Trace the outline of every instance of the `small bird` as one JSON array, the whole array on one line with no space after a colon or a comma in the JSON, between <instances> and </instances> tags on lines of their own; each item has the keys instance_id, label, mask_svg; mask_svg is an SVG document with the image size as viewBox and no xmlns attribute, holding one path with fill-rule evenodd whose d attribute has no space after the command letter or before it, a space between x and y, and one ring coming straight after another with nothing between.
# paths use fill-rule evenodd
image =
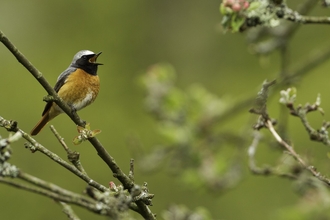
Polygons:
<instances>
[{"instance_id":1,"label":"small bird","mask_svg":"<svg viewBox=\"0 0 330 220\"><path fill-rule=\"evenodd\" d=\"M76 53L69 67L65 71L60 74L54 87L54 89L61 98L71 107L73 111L77 111L87 106L93 102L96 98L99 92L100 84L99 78L97 74L98 66L103 64L96 62L97 58L102 52L95 54L94 52L87 50L83 50ZM51 120L63 112L63 111L55 102L49 101L46 105L42 114L42 118L31 131L31 135L37 135L46 124Z\"/></svg>"}]
</instances>

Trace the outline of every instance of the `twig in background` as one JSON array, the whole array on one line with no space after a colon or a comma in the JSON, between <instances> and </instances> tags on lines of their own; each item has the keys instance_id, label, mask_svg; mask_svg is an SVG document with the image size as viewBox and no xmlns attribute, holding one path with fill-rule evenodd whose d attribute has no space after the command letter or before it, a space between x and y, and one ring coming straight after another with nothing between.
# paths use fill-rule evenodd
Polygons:
<instances>
[{"instance_id":1,"label":"twig in background","mask_svg":"<svg viewBox=\"0 0 330 220\"><path fill-rule=\"evenodd\" d=\"M269 120L267 120L266 123L267 127L278 143L282 145L289 153L292 156L307 170L314 176L323 182L330 186L330 179L329 179L319 172L317 170L314 166L307 164L298 153L295 152L294 148L284 141L278 134L274 128L272 122Z\"/></svg>"},{"instance_id":2,"label":"twig in background","mask_svg":"<svg viewBox=\"0 0 330 220\"><path fill-rule=\"evenodd\" d=\"M87 174L82 165L80 161L80 153L76 151L72 151L67 145L64 140L64 137L63 139L52 124L50 127L50 128L53 133L57 139L63 147L64 149L67 153L68 160L80 171L86 175L88 175Z\"/></svg>"},{"instance_id":3,"label":"twig in background","mask_svg":"<svg viewBox=\"0 0 330 220\"><path fill-rule=\"evenodd\" d=\"M67 215L68 219L73 220L80 220L80 219L75 213L71 207L72 206L70 206L67 204L63 202L59 201L58 202L63 208L63 212Z\"/></svg>"}]
</instances>

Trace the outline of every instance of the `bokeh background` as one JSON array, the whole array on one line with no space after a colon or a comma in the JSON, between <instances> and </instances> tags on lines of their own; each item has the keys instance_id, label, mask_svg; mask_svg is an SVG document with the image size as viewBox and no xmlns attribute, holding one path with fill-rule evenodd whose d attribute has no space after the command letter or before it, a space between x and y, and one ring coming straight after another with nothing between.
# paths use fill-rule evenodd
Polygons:
<instances>
[{"instance_id":1,"label":"bokeh background","mask_svg":"<svg viewBox=\"0 0 330 220\"><path fill-rule=\"evenodd\" d=\"M159 62L169 62L177 71L177 87L184 89L193 84L200 84L217 96L235 100L257 92L260 85L266 79L274 79L279 71L279 55L275 53L261 60L249 52L244 34L224 34L220 27L221 17L219 10L220 1L215 0L201 1L196 0L184 1L155 1L149 0L131 1L125 0L73 1L0 0L0 28L19 49L45 76L53 86L59 74L69 65L74 54L79 50L88 49L95 52L102 51L99 61L105 64L98 69L101 80L101 90L95 104L79 112L80 116L102 132L98 137L123 170L128 171L130 158L134 156L127 142L131 136L137 137L146 151L163 141L161 136L155 132L155 121L144 109L144 91L138 83L139 77L145 73L149 66ZM190 210L202 206L207 208L215 219L271 219L279 210L294 205L299 198L292 188L292 182L278 177L263 177L251 175L246 164L246 174L242 182L236 187L224 193L211 192L207 190L187 187L181 181L165 172L144 173L139 171L137 166L136 177L137 183L148 182L150 191L156 195L151 208L160 218L162 211L172 204L185 204ZM1 99L0 114L4 118L17 120L21 129L29 131L40 118L44 105L42 98L46 93L33 77L16 60L4 46L0 46L0 94ZM4 185L0 185L0 205L1 219L66 219L59 206L50 199ZM24 141L20 141L12 146L14 151L11 162L27 172L77 192L81 192L86 184L40 153L33 154L23 146ZM314 114L312 124L317 126L324 120L329 120L330 103L326 101L329 90L328 72L330 63L327 62L314 70L297 84L299 103L313 102L318 93L322 93L322 106L326 113L324 117ZM321 25L302 26L290 44L292 62L298 64L304 62L312 52L329 44L329 28ZM328 148L320 144L311 143L297 119L293 118L290 122L290 132L298 151L309 155L316 166L327 174L330 162L326 155ZM92 178L105 185L110 181L115 181L105 164L100 160L95 151L87 142L77 146L70 146L81 153L81 160L85 168ZM62 115L52 122L68 143L76 134L76 127L67 116ZM65 153L47 127L35 138L56 153L65 158ZM259 163L274 164L281 153L262 148L258 153ZM251 118L246 108L236 119L226 123L227 128L240 130ZM83 219L105 219L78 207L73 207ZM277 100L279 96L274 96L271 112L275 118L278 110ZM317 9L314 14L330 14L324 9ZM2 128L0 135L5 137L9 134ZM297 1L289 1L290 6L294 6ZM241 150L246 150L248 146L244 146Z\"/></svg>"}]
</instances>

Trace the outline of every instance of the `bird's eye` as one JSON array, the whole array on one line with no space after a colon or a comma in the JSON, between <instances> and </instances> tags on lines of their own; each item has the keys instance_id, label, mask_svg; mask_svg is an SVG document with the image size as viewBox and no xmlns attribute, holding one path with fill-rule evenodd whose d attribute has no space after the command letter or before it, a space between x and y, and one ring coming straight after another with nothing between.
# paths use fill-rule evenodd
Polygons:
<instances>
[{"instance_id":1,"label":"bird's eye","mask_svg":"<svg viewBox=\"0 0 330 220\"><path fill-rule=\"evenodd\" d=\"M87 60L87 58L84 54L84 56L82 56L82 59Z\"/></svg>"}]
</instances>

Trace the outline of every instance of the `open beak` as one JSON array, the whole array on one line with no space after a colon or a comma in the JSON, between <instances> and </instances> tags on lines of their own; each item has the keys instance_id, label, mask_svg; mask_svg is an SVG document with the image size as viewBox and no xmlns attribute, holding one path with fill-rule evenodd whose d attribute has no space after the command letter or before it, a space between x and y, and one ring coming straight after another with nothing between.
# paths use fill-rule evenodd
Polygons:
<instances>
[{"instance_id":1,"label":"open beak","mask_svg":"<svg viewBox=\"0 0 330 220\"><path fill-rule=\"evenodd\" d=\"M89 62L94 64L97 65L104 65L102 63L98 63L96 62L98 57L102 52L100 52L96 54L88 60L90 61Z\"/></svg>"}]
</instances>

